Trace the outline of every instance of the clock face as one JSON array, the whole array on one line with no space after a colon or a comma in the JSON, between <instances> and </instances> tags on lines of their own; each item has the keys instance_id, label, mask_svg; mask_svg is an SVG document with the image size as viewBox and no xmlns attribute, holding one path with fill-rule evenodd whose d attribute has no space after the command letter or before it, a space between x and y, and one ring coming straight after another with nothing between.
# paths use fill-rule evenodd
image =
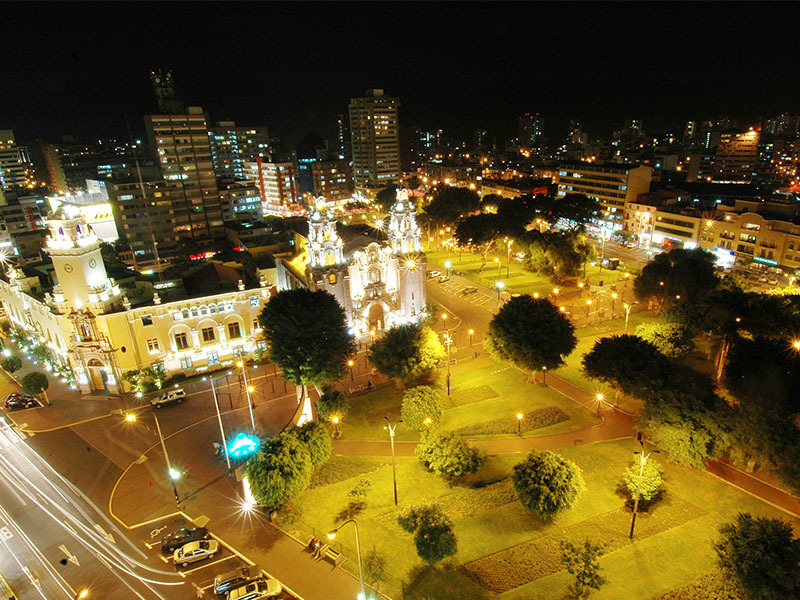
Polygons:
<instances>
[{"instance_id":1,"label":"clock face","mask_svg":"<svg viewBox=\"0 0 800 600\"><path fill-rule=\"evenodd\" d=\"M97 263L95 259L94 258L90 260L88 264L90 268L94 269L96 267Z\"/></svg>"},{"instance_id":2,"label":"clock face","mask_svg":"<svg viewBox=\"0 0 800 600\"><path fill-rule=\"evenodd\" d=\"M68 273L71 273L73 270L73 266L69 263L64 266L64 271Z\"/></svg>"}]
</instances>

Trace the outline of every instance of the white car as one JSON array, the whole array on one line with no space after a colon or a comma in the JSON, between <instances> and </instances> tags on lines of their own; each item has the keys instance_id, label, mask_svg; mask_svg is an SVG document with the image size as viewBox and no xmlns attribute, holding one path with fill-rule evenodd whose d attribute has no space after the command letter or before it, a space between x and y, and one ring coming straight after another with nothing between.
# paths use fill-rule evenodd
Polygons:
<instances>
[{"instance_id":1,"label":"white car","mask_svg":"<svg viewBox=\"0 0 800 600\"><path fill-rule=\"evenodd\" d=\"M150 405L160 408L165 404L177 403L178 404L182 403L186 396L186 392L181 388L177 388L163 393L150 401Z\"/></svg>"},{"instance_id":2,"label":"white car","mask_svg":"<svg viewBox=\"0 0 800 600\"><path fill-rule=\"evenodd\" d=\"M206 559L210 559L215 555L219 548L219 543L215 540L202 540L189 543L174 551L173 559L174 565L186 566L191 563Z\"/></svg>"},{"instance_id":3,"label":"white car","mask_svg":"<svg viewBox=\"0 0 800 600\"><path fill-rule=\"evenodd\" d=\"M260 600L277 597L283 590L281 583L277 579L271 578L264 579L252 582L231 591L228 596L228 600Z\"/></svg>"}]
</instances>

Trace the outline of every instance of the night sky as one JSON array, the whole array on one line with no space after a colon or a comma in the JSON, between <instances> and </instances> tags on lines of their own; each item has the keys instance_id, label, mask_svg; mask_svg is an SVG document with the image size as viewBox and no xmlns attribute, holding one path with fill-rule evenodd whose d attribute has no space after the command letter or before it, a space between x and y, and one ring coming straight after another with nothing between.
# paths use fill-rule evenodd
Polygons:
<instances>
[{"instance_id":1,"label":"night sky","mask_svg":"<svg viewBox=\"0 0 800 600\"><path fill-rule=\"evenodd\" d=\"M3 3L1 64L0 129L13 128L22 142L38 138L57 140L63 133L84 136L125 136L126 113L136 134L143 131L142 116L156 108L147 73L153 68L172 68L178 90L188 105L199 105L210 111L212 120L233 119L242 125L267 125L290 145L312 130L332 138L337 114L346 112L348 99L374 87L401 98L401 123L468 137L479 126L502 139L516 134L517 117L524 112L539 112L548 120L548 133L563 137L569 118L579 118L591 134L607 134L626 118L642 118L647 131L681 130L686 119L726 114L749 121L783 111L800 113L800 46L797 42L798 6L790 4L700 3L551 3L358 3L115 3Z\"/></svg>"}]
</instances>

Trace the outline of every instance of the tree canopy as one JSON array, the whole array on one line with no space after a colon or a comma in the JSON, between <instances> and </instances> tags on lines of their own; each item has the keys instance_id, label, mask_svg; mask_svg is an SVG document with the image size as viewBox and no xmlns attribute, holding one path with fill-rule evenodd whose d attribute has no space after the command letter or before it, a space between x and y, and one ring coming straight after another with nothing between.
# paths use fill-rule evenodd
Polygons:
<instances>
[{"instance_id":1,"label":"tree canopy","mask_svg":"<svg viewBox=\"0 0 800 600\"><path fill-rule=\"evenodd\" d=\"M381 214L387 214L396 201L397 187L395 184L390 184L385 188L378 192L375 199L375 203L379 206Z\"/></svg>"},{"instance_id":2,"label":"tree canopy","mask_svg":"<svg viewBox=\"0 0 800 600\"><path fill-rule=\"evenodd\" d=\"M345 418L349 411L349 403L347 397L343 392L336 390L328 390L319 399L317 403L318 414L321 421L329 421L334 417L341 419Z\"/></svg>"},{"instance_id":3,"label":"tree canopy","mask_svg":"<svg viewBox=\"0 0 800 600\"><path fill-rule=\"evenodd\" d=\"M749 598L763 600L782 600L800 597L800 540L794 539L792 527L789 523L781 520L753 516L748 513L739 513L732 522L723 524L719 528L720 536L714 545L719 565L723 572L733 579Z\"/></svg>"},{"instance_id":4,"label":"tree canopy","mask_svg":"<svg viewBox=\"0 0 800 600\"><path fill-rule=\"evenodd\" d=\"M282 370L286 379L298 385L320 385L340 379L346 372L348 359L353 353L355 348L353 339L348 330L344 311L335 298L324 290L310 291L304 287L280 292L269 301L259 317L270 351L270 360Z\"/></svg>"},{"instance_id":5,"label":"tree canopy","mask_svg":"<svg viewBox=\"0 0 800 600\"><path fill-rule=\"evenodd\" d=\"M558 224L564 224L571 230L582 230L589 221L598 214L599 206L596 201L582 194L568 194L562 197L555 197L547 195L537 196L536 201L542 218L552 225Z\"/></svg>"},{"instance_id":6,"label":"tree canopy","mask_svg":"<svg viewBox=\"0 0 800 600\"><path fill-rule=\"evenodd\" d=\"M660 466L656 461L651 458L645 462L643 470L638 459L625 469L622 480L623 485L633 499L638 491L638 493L643 500L648 501L659 495L663 487L663 480Z\"/></svg>"},{"instance_id":7,"label":"tree canopy","mask_svg":"<svg viewBox=\"0 0 800 600\"><path fill-rule=\"evenodd\" d=\"M693 346L691 331L688 327L679 323L654 322L640 324L636 330L636 335L653 344L661 353L670 358L678 358L687 356L692 350Z\"/></svg>"},{"instance_id":8,"label":"tree canopy","mask_svg":"<svg viewBox=\"0 0 800 600\"><path fill-rule=\"evenodd\" d=\"M382 338L373 343L369 351L369 357L370 361L380 373L390 378L397 379L404 383L429 376L438 368L446 353L436 333L429 327L416 324L405 324L390 328Z\"/></svg>"},{"instance_id":9,"label":"tree canopy","mask_svg":"<svg viewBox=\"0 0 800 600\"><path fill-rule=\"evenodd\" d=\"M331 437L327 428L320 421L309 421L299 427L292 427L286 430L282 435L294 437L304 445L308 451L312 467L317 467L324 463L330 458L332 449L331 442Z\"/></svg>"},{"instance_id":10,"label":"tree canopy","mask_svg":"<svg viewBox=\"0 0 800 600\"><path fill-rule=\"evenodd\" d=\"M527 295L512 298L495 314L490 323L484 344L487 350L496 357L514 362L517 366L527 371L537 371L543 368L554 369L564 364L564 359L573 351L577 344L574 325L553 303L546 299L537 299Z\"/></svg>"},{"instance_id":11,"label":"tree canopy","mask_svg":"<svg viewBox=\"0 0 800 600\"><path fill-rule=\"evenodd\" d=\"M441 434L433 432L423 435L420 444L415 447L415 455L430 470L448 479L462 477L467 474L476 472L482 467L487 458L487 451L482 448L475 448L469 445L458 436L453 434Z\"/></svg>"},{"instance_id":12,"label":"tree canopy","mask_svg":"<svg viewBox=\"0 0 800 600\"><path fill-rule=\"evenodd\" d=\"M441 394L431 386L417 386L406 391L403 396L401 411L402 419L407 426L418 431L424 431L435 425L440 421L443 411Z\"/></svg>"},{"instance_id":13,"label":"tree canopy","mask_svg":"<svg viewBox=\"0 0 800 600\"><path fill-rule=\"evenodd\" d=\"M431 201L425 208L425 212L432 221L439 225L455 225L461 218L478 209L480 202L480 198L476 192L467 188L442 185L435 190Z\"/></svg>"},{"instance_id":14,"label":"tree canopy","mask_svg":"<svg viewBox=\"0 0 800 600\"><path fill-rule=\"evenodd\" d=\"M22 388L24 393L30 395L35 395L40 393L44 390L48 389L49 383L47 376L43 373L38 371L33 371L26 374L21 381Z\"/></svg>"},{"instance_id":15,"label":"tree canopy","mask_svg":"<svg viewBox=\"0 0 800 600\"><path fill-rule=\"evenodd\" d=\"M296 436L282 434L265 442L254 457L250 459L246 471L253 496L259 504L271 508L280 508L288 498L294 497L303 491L309 485L313 467L308 447Z\"/></svg>"},{"instance_id":16,"label":"tree canopy","mask_svg":"<svg viewBox=\"0 0 800 600\"><path fill-rule=\"evenodd\" d=\"M453 531L453 521L443 513L437 504L414 507L410 507L398 517L398 523L403 530L413 534L418 555L427 563L433 564L455 554L457 550L457 544L456 537Z\"/></svg>"},{"instance_id":17,"label":"tree canopy","mask_svg":"<svg viewBox=\"0 0 800 600\"><path fill-rule=\"evenodd\" d=\"M526 268L549 277L555 283L560 283L570 277L577 277L585 265L596 253L595 247L589 243L583 234L574 231L558 232L542 233L534 232L528 236L530 256L526 259Z\"/></svg>"},{"instance_id":18,"label":"tree canopy","mask_svg":"<svg viewBox=\"0 0 800 600\"><path fill-rule=\"evenodd\" d=\"M514 466L512 481L521 503L530 510L546 517L553 516L560 511L572 507L586 487L580 468L573 462L551 451L534 451L530 452L524 461Z\"/></svg>"},{"instance_id":19,"label":"tree canopy","mask_svg":"<svg viewBox=\"0 0 800 600\"><path fill-rule=\"evenodd\" d=\"M615 335L597 340L591 350L584 355L582 363L585 373L590 377L610 384L628 394L639 395L650 383L663 381L669 364L664 355L651 343L635 335Z\"/></svg>"},{"instance_id":20,"label":"tree canopy","mask_svg":"<svg viewBox=\"0 0 800 600\"><path fill-rule=\"evenodd\" d=\"M699 248L690 250L682 249L674 249L666 253L659 254L643 268L640 274L634 281L633 287L635 296L640 300L654 298L659 302L659 307L677 302L687 302L694 304L719 286L719 280L714 271L715 258L713 254Z\"/></svg>"}]
</instances>

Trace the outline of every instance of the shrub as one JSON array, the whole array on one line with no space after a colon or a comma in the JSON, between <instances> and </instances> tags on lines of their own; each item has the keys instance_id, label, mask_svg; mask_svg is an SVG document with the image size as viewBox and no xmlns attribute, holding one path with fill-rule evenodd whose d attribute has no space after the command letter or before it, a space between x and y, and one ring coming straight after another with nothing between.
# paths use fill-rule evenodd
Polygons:
<instances>
[{"instance_id":1,"label":"shrub","mask_svg":"<svg viewBox=\"0 0 800 600\"><path fill-rule=\"evenodd\" d=\"M48 378L44 373L37 371L33 371L28 373L22 378L21 383L24 393L31 395L39 394L40 393L48 388L49 384Z\"/></svg>"},{"instance_id":2,"label":"shrub","mask_svg":"<svg viewBox=\"0 0 800 600\"><path fill-rule=\"evenodd\" d=\"M553 516L558 512L574 505L580 495L586 488L580 468L573 462L553 452L533 450L524 461L514 466L512 481L521 502L526 508L543 516Z\"/></svg>"},{"instance_id":3,"label":"shrub","mask_svg":"<svg viewBox=\"0 0 800 600\"><path fill-rule=\"evenodd\" d=\"M424 434L421 442L415 449L415 454L428 469L448 479L464 476L468 473L473 473L482 467L488 457L485 449L471 447L459 437L454 435L441 435L434 433Z\"/></svg>"},{"instance_id":4,"label":"shrub","mask_svg":"<svg viewBox=\"0 0 800 600\"><path fill-rule=\"evenodd\" d=\"M318 467L329 459L332 451L330 434L327 428L323 424L318 421L310 421L299 427L293 427L282 434L294 437L299 441L307 448L311 462L313 467Z\"/></svg>"},{"instance_id":5,"label":"shrub","mask_svg":"<svg viewBox=\"0 0 800 600\"><path fill-rule=\"evenodd\" d=\"M3 319L5 320L0 321L0 328L4 333L8 333L11 329L11 324L7 319Z\"/></svg>"},{"instance_id":6,"label":"shrub","mask_svg":"<svg viewBox=\"0 0 800 600\"><path fill-rule=\"evenodd\" d=\"M5 357L0 364L5 371L12 373L18 370L22 367L22 362L20 358L16 356L12 355L11 356Z\"/></svg>"},{"instance_id":7,"label":"shrub","mask_svg":"<svg viewBox=\"0 0 800 600\"><path fill-rule=\"evenodd\" d=\"M411 428L418 431L423 431L438 423L442 415L442 402L440 392L429 386L417 386L406 391L403 396L401 415L404 422Z\"/></svg>"},{"instance_id":8,"label":"shrub","mask_svg":"<svg viewBox=\"0 0 800 600\"><path fill-rule=\"evenodd\" d=\"M689 328L681 324L660 322L653 323L645 323L638 326L636 330L636 335L653 344L660 352L669 357L674 358L680 358L689 355L693 348L692 336Z\"/></svg>"},{"instance_id":9,"label":"shrub","mask_svg":"<svg viewBox=\"0 0 800 600\"><path fill-rule=\"evenodd\" d=\"M434 331L426 326L406 324L393 327L388 330L382 338L373 343L369 351L369 357L370 361L380 373L390 378L397 379L404 383L429 376L438 368L440 363L446 357L446 352Z\"/></svg>"},{"instance_id":10,"label":"shrub","mask_svg":"<svg viewBox=\"0 0 800 600\"><path fill-rule=\"evenodd\" d=\"M398 523L403 530L414 535L416 549L419 556L427 563L433 564L447 557L455 554L457 550L457 541L453 529L453 521L436 505L427 505L416 508L412 506L398 517Z\"/></svg>"},{"instance_id":11,"label":"shrub","mask_svg":"<svg viewBox=\"0 0 800 600\"><path fill-rule=\"evenodd\" d=\"M324 393L319 399L317 403L317 408L319 419L324 422L330 421L336 415L339 419L343 419L349 413L349 403L345 394L340 391L332 390Z\"/></svg>"}]
</instances>

